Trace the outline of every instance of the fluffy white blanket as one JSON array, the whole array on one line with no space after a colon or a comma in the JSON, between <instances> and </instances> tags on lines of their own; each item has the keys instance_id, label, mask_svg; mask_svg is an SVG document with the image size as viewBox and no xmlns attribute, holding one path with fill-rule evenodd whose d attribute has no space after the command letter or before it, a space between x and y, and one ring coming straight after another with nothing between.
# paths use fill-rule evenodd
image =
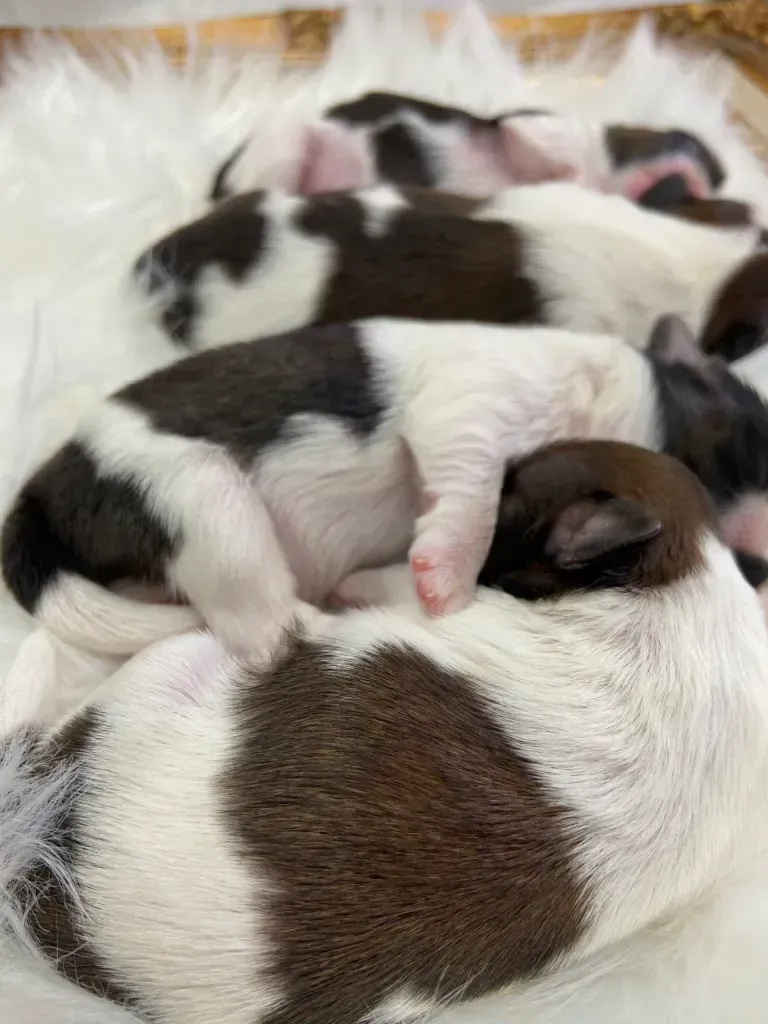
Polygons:
<instances>
[{"instance_id":1,"label":"fluffy white blanket","mask_svg":"<svg viewBox=\"0 0 768 1024\"><path fill-rule=\"evenodd\" d=\"M685 127L700 133L722 154L729 172L728 194L754 201L768 225L768 178L727 119L728 74L713 62L693 61L658 44L645 27L634 35L611 70L597 42L566 63L542 65L529 73L497 39L476 7L463 7L446 36L436 43L424 31L415 0L375 4L359 0L325 65L317 71L282 72L275 54L199 54L184 71L171 68L155 50L95 69L63 45L40 44L8 66L0 98L0 421L0 502L4 505L22 475L69 432L79 416L99 395L172 357L166 341L148 331L125 285L126 268L145 243L203 208L213 169L253 128L261 134L266 157L285 124L368 87L406 91L488 112L503 106L548 104L597 119ZM677 919L661 924L589 964L513 996L502 997L446 1015L443 1024L663 1024L762 1024L768 1017L768 857ZM43 967L0 948L0 1019L7 1024L81 1024L131 1020L125 1013L77 992ZM0 673L5 674L30 624L4 593L0 597ZM104 666L63 658L59 707L72 703ZM768 359L757 358L752 369L768 385Z\"/></svg>"}]
</instances>

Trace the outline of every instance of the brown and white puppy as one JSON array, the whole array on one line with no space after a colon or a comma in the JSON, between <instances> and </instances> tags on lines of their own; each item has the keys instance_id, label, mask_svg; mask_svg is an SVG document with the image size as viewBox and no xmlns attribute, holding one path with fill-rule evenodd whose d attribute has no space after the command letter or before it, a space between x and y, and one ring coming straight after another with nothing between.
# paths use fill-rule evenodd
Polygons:
<instances>
[{"instance_id":1,"label":"brown and white puppy","mask_svg":"<svg viewBox=\"0 0 768 1024\"><path fill-rule=\"evenodd\" d=\"M589 192L570 183L508 188L486 202L428 190L380 187L359 192L300 197L273 192L238 196L164 237L141 256L134 271L138 288L152 300L152 315L173 340L197 350L313 323L339 322L371 316L398 316L429 320L466 320L505 323L539 323L581 331L617 334L638 348L644 346L659 315L678 313L697 334L703 325L712 296L724 280L754 252L761 233L755 224L723 231L645 210L621 197Z\"/></svg>"},{"instance_id":2,"label":"brown and white puppy","mask_svg":"<svg viewBox=\"0 0 768 1024\"><path fill-rule=\"evenodd\" d=\"M130 655L152 642L204 621L231 650L252 653L272 642L260 628L293 613L297 598L319 605L350 571L410 556L415 590L430 614L451 613L469 602L493 531L505 463L548 441L577 436L631 441L675 455L702 480L714 499L727 543L746 556L762 557L768 550L768 406L721 363L707 361L681 323L667 319L658 325L644 354L615 338L544 329L384 320L321 327L201 353L139 380L105 401L25 484L2 527L2 578L21 605L59 638L107 655ZM188 601L192 608L147 603L110 589L125 581L161 586L167 596Z\"/></svg>"},{"instance_id":3,"label":"brown and white puppy","mask_svg":"<svg viewBox=\"0 0 768 1024\"><path fill-rule=\"evenodd\" d=\"M6 920L73 982L167 1024L396 1024L530 980L611 944L693 900L765 843L768 794L768 640L759 604L717 536L709 499L694 477L669 457L615 443L576 442L543 449L510 470L494 545L475 601L455 617L430 620L414 606L406 573L394 587L395 607L329 616L316 613L287 633L278 654L265 666L229 657L210 635L192 634L165 642L128 663L92 701L49 735L37 726L28 689L5 700L0 758L0 856Z\"/></svg>"},{"instance_id":4,"label":"brown and white puppy","mask_svg":"<svg viewBox=\"0 0 768 1024\"><path fill-rule=\"evenodd\" d=\"M257 135L243 143L221 166L215 176L210 198L216 200L257 188L275 187L303 195L382 184L432 187L472 196L488 196L511 184L571 180L592 189L637 198L650 190L658 180L673 173L681 176L694 197L708 197L724 180L724 169L714 152L693 134L680 130L661 130L635 126L590 124L544 109L519 109L484 118L459 108L388 92L371 92L329 108L317 122L299 128L293 141L293 156L283 164L278 179L265 174L263 144Z\"/></svg>"},{"instance_id":5,"label":"brown and white puppy","mask_svg":"<svg viewBox=\"0 0 768 1024\"><path fill-rule=\"evenodd\" d=\"M551 330L391 320L313 328L200 353L134 383L108 399L24 485L1 532L3 580L22 606L58 637L106 654L129 655L151 642L204 621L231 650L252 653L269 643L261 628L294 613L297 597L317 605L354 569L391 562L410 553L415 588L430 613L452 612L469 601L493 531L505 463L548 441L571 436L606 436L654 444L660 417L651 363L618 339ZM149 604L108 589L124 580L158 585L193 608Z\"/></svg>"}]
</instances>

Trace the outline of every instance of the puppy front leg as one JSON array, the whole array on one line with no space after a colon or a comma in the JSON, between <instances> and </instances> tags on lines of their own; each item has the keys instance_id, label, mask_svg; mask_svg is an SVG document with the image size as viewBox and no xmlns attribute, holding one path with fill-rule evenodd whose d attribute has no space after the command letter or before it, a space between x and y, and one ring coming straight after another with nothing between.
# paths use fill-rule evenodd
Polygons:
<instances>
[{"instance_id":1,"label":"puppy front leg","mask_svg":"<svg viewBox=\"0 0 768 1024\"><path fill-rule=\"evenodd\" d=\"M405 438L415 459L422 486L422 512L417 521L409 558L417 595L424 609L432 615L449 613L465 607L474 593L477 576L488 552L496 520L504 468L504 438L497 423L487 414L482 416L443 418L439 424L427 419L411 425Z\"/></svg>"},{"instance_id":2,"label":"puppy front leg","mask_svg":"<svg viewBox=\"0 0 768 1024\"><path fill-rule=\"evenodd\" d=\"M187 505L181 516L182 546L171 568L171 580L201 612L212 631L232 653L250 655L266 652L301 608L296 592L296 584L275 532L270 514L251 480L226 457L210 456L202 470L198 467L195 488L188 493L198 496Z\"/></svg>"}]
</instances>

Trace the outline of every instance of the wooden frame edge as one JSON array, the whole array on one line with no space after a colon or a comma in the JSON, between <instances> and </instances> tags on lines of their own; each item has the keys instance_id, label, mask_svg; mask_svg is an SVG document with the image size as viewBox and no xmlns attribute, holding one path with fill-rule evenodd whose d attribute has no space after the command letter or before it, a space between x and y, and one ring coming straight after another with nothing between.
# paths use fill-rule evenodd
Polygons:
<instances>
[{"instance_id":1,"label":"wooden frame edge","mask_svg":"<svg viewBox=\"0 0 768 1024\"><path fill-rule=\"evenodd\" d=\"M564 51L575 46L590 29L622 35L629 31L640 17L652 16L662 34L696 45L721 51L732 59L768 93L768 4L763 0L718 0L718 2L644 6L613 11L532 16L497 16L492 19L503 39L514 39L527 57L543 49ZM267 48L280 53L289 63L316 63L326 54L334 31L344 14L337 8L310 10L285 10L274 15L206 21L195 24L195 47L214 45L241 49L253 47ZM79 48L87 50L133 46L152 37L173 59L183 63L191 51L189 26L169 25L142 29L45 29L42 33L64 37ZM17 28L0 28L0 38L11 44L21 43L33 32ZM447 17L437 13L427 16L436 33L440 31Z\"/></svg>"}]
</instances>

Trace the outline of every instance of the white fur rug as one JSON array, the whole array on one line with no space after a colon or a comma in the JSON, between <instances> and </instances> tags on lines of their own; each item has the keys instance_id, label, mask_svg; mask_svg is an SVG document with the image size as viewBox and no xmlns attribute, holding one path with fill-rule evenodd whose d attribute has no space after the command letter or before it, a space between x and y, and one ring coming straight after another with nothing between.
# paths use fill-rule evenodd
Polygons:
<instances>
[{"instance_id":1,"label":"white fur rug","mask_svg":"<svg viewBox=\"0 0 768 1024\"><path fill-rule=\"evenodd\" d=\"M200 55L185 71L172 70L154 50L128 60L127 71L95 71L64 46L40 45L5 69L8 77L0 93L0 226L0 502L2 506L28 468L62 439L95 397L173 357L167 342L144 326L140 310L124 287L129 262L154 237L202 209L213 170L250 129L258 128L267 160L289 118L301 118L367 87L403 90L489 112L501 106L549 104L599 119L686 127L702 134L724 157L730 176L727 193L754 201L768 225L768 178L725 119L729 76L714 63L692 62L656 44L647 29L637 32L607 79L600 47L593 44L564 66L542 66L527 78L514 55L503 49L476 8L466 6L439 45L425 35L414 0L375 5L359 0L326 65L318 71L281 73L275 55ZM768 855L765 860L678 919L659 926L588 965L515 996L496 999L446 1015L441 1024L737 1024L764 1024L768 1016ZM79 993L43 967L0 949L0 1019L6 1024L92 1024L130 1020L124 1013ZM5 595L0 595L0 673L5 674L30 624ZM60 708L76 700L103 666L63 657ZM768 357L757 356L751 367L768 389Z\"/></svg>"}]
</instances>

